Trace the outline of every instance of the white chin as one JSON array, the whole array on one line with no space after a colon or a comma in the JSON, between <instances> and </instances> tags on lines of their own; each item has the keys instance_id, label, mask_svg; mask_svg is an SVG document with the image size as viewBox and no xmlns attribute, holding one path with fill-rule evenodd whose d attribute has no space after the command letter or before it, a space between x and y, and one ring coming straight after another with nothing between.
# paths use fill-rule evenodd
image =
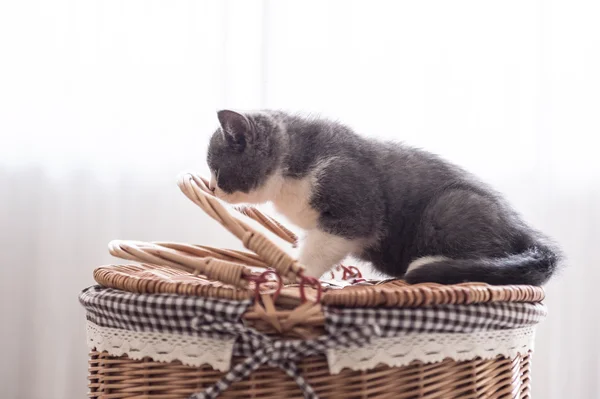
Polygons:
<instances>
[{"instance_id":1,"label":"white chin","mask_svg":"<svg viewBox=\"0 0 600 399\"><path fill-rule=\"evenodd\" d=\"M230 204L248 203L250 198L245 198L248 196L246 195L238 192L230 194L226 193L219 189L218 189L216 190L215 191L215 196L221 200L222 200Z\"/></svg>"}]
</instances>

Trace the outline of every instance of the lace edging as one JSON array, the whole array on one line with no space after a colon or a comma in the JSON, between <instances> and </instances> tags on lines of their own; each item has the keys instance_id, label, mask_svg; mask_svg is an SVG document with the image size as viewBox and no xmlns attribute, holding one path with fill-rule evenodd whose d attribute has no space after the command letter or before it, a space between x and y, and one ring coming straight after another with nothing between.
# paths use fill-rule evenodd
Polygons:
<instances>
[{"instance_id":1,"label":"lace edging","mask_svg":"<svg viewBox=\"0 0 600 399\"><path fill-rule=\"evenodd\" d=\"M127 355L130 359L139 360L149 356L153 361L165 362L180 361L185 365L197 367L207 364L219 371L228 371L230 367L234 343L234 339L218 339L205 337L156 332L139 332L99 326L88 321L87 326L87 337L88 347L101 352L106 351L112 356Z\"/></svg>"},{"instance_id":2,"label":"lace edging","mask_svg":"<svg viewBox=\"0 0 600 399\"><path fill-rule=\"evenodd\" d=\"M330 372L336 374L345 369L365 371L382 364L391 367L403 367L416 360L426 363L439 362L447 358L457 361L471 360L476 358L491 359L501 355L507 357L512 357L533 351L535 327L525 327L524 328L466 333L412 333L393 337L375 338L367 346L328 349L327 356Z\"/></svg>"},{"instance_id":3,"label":"lace edging","mask_svg":"<svg viewBox=\"0 0 600 399\"><path fill-rule=\"evenodd\" d=\"M363 371L372 369L381 364L391 367L400 367L405 366L416 360L426 363L439 362L447 358L457 361L471 360L476 358L491 359L499 355L507 357L526 354L534 349L535 327L523 327L525 328L467 333L417 333L405 334L393 337L373 338L369 344L359 347L344 347L327 349L327 358L330 372L335 375L344 369ZM87 327L87 342L90 349L107 352L112 356L127 355L130 359L140 360L148 356L155 361L164 362L180 361L186 365L196 367L208 365L219 371L226 371L230 369L235 340L155 332L138 332L99 326L88 320Z\"/></svg>"}]
</instances>

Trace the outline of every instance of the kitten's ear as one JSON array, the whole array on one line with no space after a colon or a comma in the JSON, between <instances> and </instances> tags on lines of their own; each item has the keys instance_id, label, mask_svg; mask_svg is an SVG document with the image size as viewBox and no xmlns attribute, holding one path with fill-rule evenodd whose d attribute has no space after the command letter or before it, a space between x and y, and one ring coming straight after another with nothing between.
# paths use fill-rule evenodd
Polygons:
<instances>
[{"instance_id":1,"label":"kitten's ear","mask_svg":"<svg viewBox=\"0 0 600 399\"><path fill-rule=\"evenodd\" d=\"M254 137L253 127L247 117L239 113L229 110L220 110L217 114L224 136L228 144L239 151L243 151L245 148L247 143L251 143Z\"/></svg>"}]
</instances>

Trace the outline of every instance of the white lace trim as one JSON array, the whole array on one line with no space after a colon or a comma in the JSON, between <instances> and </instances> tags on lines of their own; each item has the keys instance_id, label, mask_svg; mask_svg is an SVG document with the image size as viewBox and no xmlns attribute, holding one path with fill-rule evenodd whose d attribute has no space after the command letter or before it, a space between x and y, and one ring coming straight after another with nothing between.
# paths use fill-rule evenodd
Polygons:
<instances>
[{"instance_id":1,"label":"white lace trim","mask_svg":"<svg viewBox=\"0 0 600 399\"><path fill-rule=\"evenodd\" d=\"M346 368L353 370L368 370L382 364L392 367L402 367L416 360L426 363L438 362L448 358L458 361L470 360L475 358L490 359L500 355L511 357L533 351L535 327L525 327L517 329L489 331L470 333L417 333L405 334L395 337L373 338L370 344L359 347L344 347L326 350L330 373L335 374ZM178 360L187 365L197 367L207 364L219 371L229 371L233 352L234 339L222 339L155 332L137 332L100 326L88 321L87 326L87 335L88 347L100 351L105 351L114 356L126 355L130 358L137 360L149 357L155 361L168 362Z\"/></svg>"},{"instance_id":2,"label":"white lace trim","mask_svg":"<svg viewBox=\"0 0 600 399\"><path fill-rule=\"evenodd\" d=\"M87 337L88 347L100 351L105 351L114 356L126 355L132 359L138 360L149 357L155 361L168 362L178 360L187 365L196 367L207 364L220 371L229 371L233 351L234 339L222 339L155 332L138 332L99 326L88 321L87 326Z\"/></svg>"},{"instance_id":3,"label":"white lace trim","mask_svg":"<svg viewBox=\"0 0 600 399\"><path fill-rule=\"evenodd\" d=\"M414 333L393 337L375 338L367 346L328 349L327 354L330 372L335 374L346 368L353 370L368 370L382 364L392 367L406 366L416 359L425 363L440 362L446 358L450 358L456 361L470 360L475 358L490 359L500 355L507 357L513 357L533 350L535 328L530 327L515 329L477 332L471 333Z\"/></svg>"}]
</instances>

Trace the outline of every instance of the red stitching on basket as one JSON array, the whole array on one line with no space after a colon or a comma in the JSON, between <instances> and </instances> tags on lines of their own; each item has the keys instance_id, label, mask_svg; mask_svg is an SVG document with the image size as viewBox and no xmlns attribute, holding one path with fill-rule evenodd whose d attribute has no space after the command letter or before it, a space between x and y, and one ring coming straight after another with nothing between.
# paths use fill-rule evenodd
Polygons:
<instances>
[{"instance_id":1,"label":"red stitching on basket","mask_svg":"<svg viewBox=\"0 0 600 399\"><path fill-rule=\"evenodd\" d=\"M342 280L347 280L351 278L362 278L362 274L358 268L354 266L343 266L342 264L341 268L343 269L343 273Z\"/></svg>"},{"instance_id":2,"label":"red stitching on basket","mask_svg":"<svg viewBox=\"0 0 600 399\"><path fill-rule=\"evenodd\" d=\"M257 277L250 280L255 281L255 300L259 299L260 292L259 288L261 284L270 281L267 277L271 274L275 276L277 283L277 287L273 295L273 300L276 301L281 291L283 284L282 278L277 271L273 270L267 270L261 274Z\"/></svg>"},{"instance_id":3,"label":"red stitching on basket","mask_svg":"<svg viewBox=\"0 0 600 399\"><path fill-rule=\"evenodd\" d=\"M299 288L301 300L303 303L307 301L305 290L305 284L307 283L311 286L317 288L317 297L315 302L320 302L322 293L322 288L321 284L319 280L313 277L304 276L303 274L299 274L300 280Z\"/></svg>"}]
</instances>

